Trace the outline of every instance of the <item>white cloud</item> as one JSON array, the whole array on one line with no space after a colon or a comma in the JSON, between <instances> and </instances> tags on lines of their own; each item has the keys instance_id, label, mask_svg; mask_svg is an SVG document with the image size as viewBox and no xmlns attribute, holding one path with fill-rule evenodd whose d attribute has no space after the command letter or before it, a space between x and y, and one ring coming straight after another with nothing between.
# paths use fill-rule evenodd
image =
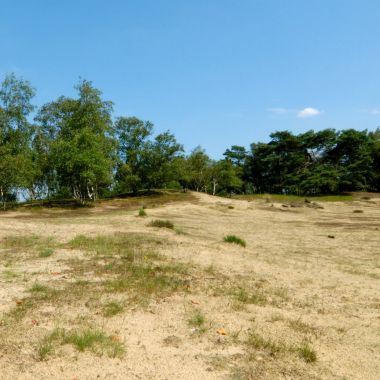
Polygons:
<instances>
[{"instance_id":1,"label":"white cloud","mask_svg":"<svg viewBox=\"0 0 380 380\"><path fill-rule=\"evenodd\" d=\"M311 107L307 107L303 109L298 111L297 113L297 117L301 118L305 118L317 116L321 114L321 111L315 108Z\"/></svg>"},{"instance_id":2,"label":"white cloud","mask_svg":"<svg viewBox=\"0 0 380 380\"><path fill-rule=\"evenodd\" d=\"M306 118L320 115L322 113L319 109L311 107L307 107L303 109L291 109L287 108L278 107L274 108L270 108L267 110L273 113L273 114L277 114L277 115L289 113L291 114L295 114L300 118ZM380 109L379 112L380 114Z\"/></svg>"},{"instance_id":3,"label":"white cloud","mask_svg":"<svg viewBox=\"0 0 380 380\"><path fill-rule=\"evenodd\" d=\"M380 115L380 109L378 108L373 108L375 109L371 109L370 112L369 110L370 114L375 115Z\"/></svg>"}]
</instances>

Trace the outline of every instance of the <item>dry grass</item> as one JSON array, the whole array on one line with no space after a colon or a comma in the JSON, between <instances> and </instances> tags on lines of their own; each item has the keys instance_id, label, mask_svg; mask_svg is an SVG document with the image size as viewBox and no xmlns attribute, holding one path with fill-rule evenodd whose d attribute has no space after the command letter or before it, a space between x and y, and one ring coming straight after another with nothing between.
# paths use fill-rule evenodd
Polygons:
<instances>
[{"instance_id":1,"label":"dry grass","mask_svg":"<svg viewBox=\"0 0 380 380\"><path fill-rule=\"evenodd\" d=\"M325 202L322 209L273 206L260 200L251 202L188 194L168 194L156 196L104 201L89 209L38 209L10 212L0 215L0 329L2 378L10 379L33 378L102 378L107 374L116 378L149 378L154 374L162 378L205 379L345 378L374 379L380 370L374 344L378 333L377 315L380 296L376 282L380 275L378 257L380 214L376 198L348 203ZM176 227L173 233L147 226L147 219L135 216L147 206L150 220L169 221ZM220 242L226 231L236 237L243 236L249 243L244 250Z\"/></svg>"},{"instance_id":2,"label":"dry grass","mask_svg":"<svg viewBox=\"0 0 380 380\"><path fill-rule=\"evenodd\" d=\"M174 224L170 221L166 220L162 220L158 219L156 220L154 220L149 223L148 226L153 227L161 228L174 229Z\"/></svg>"}]
</instances>

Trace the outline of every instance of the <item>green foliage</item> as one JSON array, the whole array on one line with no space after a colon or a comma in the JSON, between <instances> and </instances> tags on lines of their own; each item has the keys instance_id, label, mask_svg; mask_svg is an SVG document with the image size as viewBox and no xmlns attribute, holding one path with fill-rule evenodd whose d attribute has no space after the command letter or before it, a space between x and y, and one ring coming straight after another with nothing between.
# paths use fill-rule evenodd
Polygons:
<instances>
[{"instance_id":1,"label":"green foliage","mask_svg":"<svg viewBox=\"0 0 380 380\"><path fill-rule=\"evenodd\" d=\"M117 118L115 128L119 143L119 163L117 172L118 190L123 192L128 191L132 191L136 194L139 189L166 188L178 178L176 161L180 156L183 148L171 133L165 132L158 135L153 139L152 137L153 129L153 124L149 122L145 122L134 117L129 118L125 117Z\"/></svg>"},{"instance_id":2,"label":"green foliage","mask_svg":"<svg viewBox=\"0 0 380 380\"><path fill-rule=\"evenodd\" d=\"M203 326L205 324L206 320L205 316L198 310L194 312L194 313L188 320L188 324L193 327L197 327L199 328Z\"/></svg>"},{"instance_id":3,"label":"green foliage","mask_svg":"<svg viewBox=\"0 0 380 380\"><path fill-rule=\"evenodd\" d=\"M86 350L101 354L105 353L111 357L121 357L124 353L124 348L122 344L116 339L114 337L105 335L102 331L96 330L88 329L81 331L76 331L65 335L63 339L63 344L72 344L77 350L82 352Z\"/></svg>"},{"instance_id":4,"label":"green foliage","mask_svg":"<svg viewBox=\"0 0 380 380\"><path fill-rule=\"evenodd\" d=\"M225 159L215 161L210 158L202 148L198 147L185 157L183 147L169 131L154 135L152 123L133 117L122 116L113 120L113 102L103 100L101 92L88 81L82 80L76 87L78 94L75 98L62 96L42 106L37 111L34 123L30 123L30 114L34 109L31 102L35 93L30 83L11 74L6 76L0 86L0 200L4 208L12 202L16 202L19 195L30 200L41 199L60 199L73 198L83 204L101 197L132 192L135 196L140 190L163 189L188 189L223 195L266 193L289 195L302 195L335 194L354 191L380 191L380 128L372 132L350 129L339 131L327 129L316 132L312 130L296 135L288 131L278 131L271 134L269 143L252 143L248 152L243 146L233 145L224 152Z\"/></svg>"},{"instance_id":5,"label":"green foliage","mask_svg":"<svg viewBox=\"0 0 380 380\"><path fill-rule=\"evenodd\" d=\"M251 151L246 160L245 171L245 180L252 183L255 191L260 192L303 194L321 194L360 190L365 191L379 191L379 162L380 130L372 133L350 129L337 132L331 128L317 132L311 131L298 135L294 135L288 131L278 132L271 134L271 140L268 144L259 143L251 145Z\"/></svg>"},{"instance_id":6,"label":"green foliage","mask_svg":"<svg viewBox=\"0 0 380 380\"><path fill-rule=\"evenodd\" d=\"M56 178L49 183L50 186L55 185L54 191L58 193L66 189L71 192L72 196L83 203L87 200L96 200L100 188L108 186L112 183L112 171L116 157L114 152L115 142L112 137L112 103L101 100L101 92L93 87L91 82L83 81L76 87L80 96L76 99L61 97L57 100L43 106L35 119L39 122L38 135L48 151L46 158L52 162L54 166L44 168L49 172L56 173Z\"/></svg>"},{"instance_id":7,"label":"green foliage","mask_svg":"<svg viewBox=\"0 0 380 380\"><path fill-rule=\"evenodd\" d=\"M246 247L246 242L242 239L238 237L235 235L228 235L223 238L223 239L225 242L237 244L243 246L241 247Z\"/></svg>"},{"instance_id":8,"label":"green foliage","mask_svg":"<svg viewBox=\"0 0 380 380\"><path fill-rule=\"evenodd\" d=\"M143 217L147 215L147 214L144 208L140 208L139 211L138 216Z\"/></svg>"},{"instance_id":9,"label":"green foliage","mask_svg":"<svg viewBox=\"0 0 380 380\"><path fill-rule=\"evenodd\" d=\"M27 117L34 108L30 102L34 95L34 91L28 82L21 79L17 79L13 73L6 76L0 87L0 200L5 208L6 202L14 198L14 192L19 188L27 189L29 185L33 182L34 168L32 160L32 151L29 144L32 134L33 127L29 122Z\"/></svg>"}]
</instances>

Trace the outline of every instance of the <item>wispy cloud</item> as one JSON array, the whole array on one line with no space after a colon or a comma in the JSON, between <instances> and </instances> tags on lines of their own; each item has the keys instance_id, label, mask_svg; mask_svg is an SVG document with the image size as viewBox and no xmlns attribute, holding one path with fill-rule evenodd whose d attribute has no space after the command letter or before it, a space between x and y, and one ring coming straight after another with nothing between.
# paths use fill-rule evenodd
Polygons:
<instances>
[{"instance_id":1,"label":"wispy cloud","mask_svg":"<svg viewBox=\"0 0 380 380\"><path fill-rule=\"evenodd\" d=\"M323 112L318 109L313 107L308 107L301 109L293 109L278 107L274 107L276 108L269 108L268 111L278 115L287 113L294 114L299 118L307 118L317 116L321 114Z\"/></svg>"},{"instance_id":2,"label":"wispy cloud","mask_svg":"<svg viewBox=\"0 0 380 380\"><path fill-rule=\"evenodd\" d=\"M321 114L321 111L316 108L311 107L307 107L297 112L297 117L302 118L307 118L317 116Z\"/></svg>"},{"instance_id":3,"label":"wispy cloud","mask_svg":"<svg viewBox=\"0 0 380 380\"><path fill-rule=\"evenodd\" d=\"M281 114L294 112L296 111L284 108L269 108L268 111L269 111L276 114Z\"/></svg>"},{"instance_id":4,"label":"wispy cloud","mask_svg":"<svg viewBox=\"0 0 380 380\"><path fill-rule=\"evenodd\" d=\"M370 114L375 115L380 115L380 108L372 108L374 109L370 109L369 112Z\"/></svg>"}]
</instances>

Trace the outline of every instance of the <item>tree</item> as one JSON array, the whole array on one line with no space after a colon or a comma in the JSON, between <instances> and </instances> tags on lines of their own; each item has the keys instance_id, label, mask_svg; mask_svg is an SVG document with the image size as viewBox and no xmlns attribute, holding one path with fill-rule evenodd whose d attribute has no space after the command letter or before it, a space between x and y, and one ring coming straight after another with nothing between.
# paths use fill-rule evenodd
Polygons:
<instances>
[{"instance_id":1,"label":"tree","mask_svg":"<svg viewBox=\"0 0 380 380\"><path fill-rule=\"evenodd\" d=\"M77 99L61 97L57 100L43 106L38 115L37 120L40 124L39 133L40 138L47 144L50 158L54 164L53 172L55 172L58 188L54 190L62 195L70 191L73 197L83 203L87 200L95 200L100 190L104 189L110 186L112 182L112 172L116 156L116 146L113 134L111 115L112 111L112 103L101 99L101 92L92 86L92 83L84 80L76 87L79 95ZM47 165L45 176L51 175L51 168Z\"/></svg>"},{"instance_id":2,"label":"tree","mask_svg":"<svg viewBox=\"0 0 380 380\"><path fill-rule=\"evenodd\" d=\"M167 131L156 136L153 142L149 142L146 146L146 148L143 152L143 162L144 162L142 175L148 189L153 188L166 188L172 182L176 181L176 175L174 161L180 156L183 151L183 146L177 142L174 135Z\"/></svg>"},{"instance_id":3,"label":"tree","mask_svg":"<svg viewBox=\"0 0 380 380\"><path fill-rule=\"evenodd\" d=\"M131 190L135 193L143 186L143 180L142 176L143 168L143 157L149 137L151 137L153 129L153 124L148 121L145 122L135 117L119 117L116 121L115 126L115 130L118 141L118 153L119 161L117 173L118 189L120 191Z\"/></svg>"},{"instance_id":4,"label":"tree","mask_svg":"<svg viewBox=\"0 0 380 380\"><path fill-rule=\"evenodd\" d=\"M239 192L244 182L239 178L236 167L228 160L221 160L213 163L210 169L211 175L210 173L212 189L212 195L216 195L217 192L222 192L230 194L233 192Z\"/></svg>"},{"instance_id":5,"label":"tree","mask_svg":"<svg viewBox=\"0 0 380 380\"><path fill-rule=\"evenodd\" d=\"M13 197L12 192L18 191L18 188L26 188L30 182L33 174L33 167L31 159L30 139L32 132L32 127L27 118L33 109L31 101L35 93L29 82L21 79L17 79L13 73L6 76L0 87L0 197L4 208L7 199Z\"/></svg>"},{"instance_id":6,"label":"tree","mask_svg":"<svg viewBox=\"0 0 380 380\"><path fill-rule=\"evenodd\" d=\"M210 174L211 161L204 149L198 146L190 154L187 159L187 169L189 181L188 186L189 188L198 191L207 191L207 187L210 181Z\"/></svg>"},{"instance_id":7,"label":"tree","mask_svg":"<svg viewBox=\"0 0 380 380\"><path fill-rule=\"evenodd\" d=\"M352 129L348 129L338 133L336 139L336 144L327 151L325 159L337 168L340 174L339 181L339 191L344 191L367 190L372 180L373 173L372 169L373 161L372 151L373 147L368 135L367 131L359 131Z\"/></svg>"},{"instance_id":8,"label":"tree","mask_svg":"<svg viewBox=\"0 0 380 380\"><path fill-rule=\"evenodd\" d=\"M183 151L183 147L176 141L175 136L168 131L157 135L154 139L152 139L153 129L153 124L148 121L146 122L134 117L119 117L114 125L119 142L119 165L117 175L119 191L132 190L135 194L139 190L144 188L149 189L153 188L166 187L173 181L176 180L174 161L180 156Z\"/></svg>"}]
</instances>

